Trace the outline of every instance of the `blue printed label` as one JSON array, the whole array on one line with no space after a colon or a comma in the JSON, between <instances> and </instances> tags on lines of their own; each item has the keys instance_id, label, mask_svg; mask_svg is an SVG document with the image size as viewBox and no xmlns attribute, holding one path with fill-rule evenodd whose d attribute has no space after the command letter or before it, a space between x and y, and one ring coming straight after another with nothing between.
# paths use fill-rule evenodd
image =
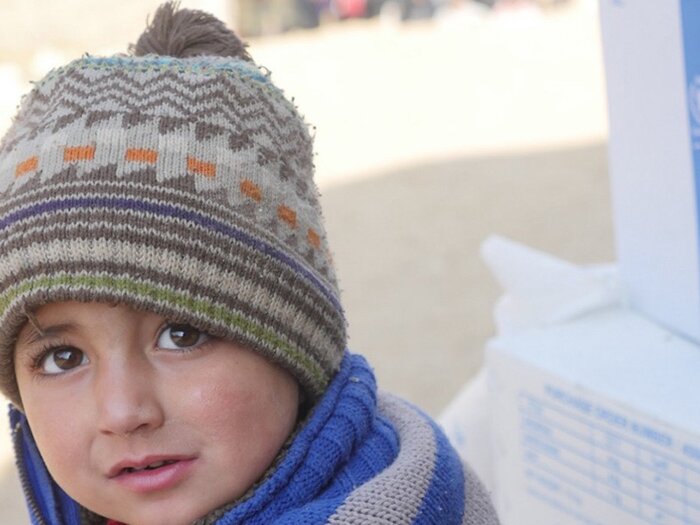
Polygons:
<instances>
[{"instance_id":1,"label":"blue printed label","mask_svg":"<svg viewBox=\"0 0 700 525\"><path fill-rule=\"evenodd\" d=\"M590 399L585 393L573 393L569 387L549 383L539 392L535 389L521 389L518 396L521 456L528 494L553 509L568 516L571 523L587 524L622 523L638 525L700 525L700 447L695 439L677 433L672 436L669 430L643 418L642 414L622 413L619 407L609 406L604 399Z\"/></svg>"}]
</instances>

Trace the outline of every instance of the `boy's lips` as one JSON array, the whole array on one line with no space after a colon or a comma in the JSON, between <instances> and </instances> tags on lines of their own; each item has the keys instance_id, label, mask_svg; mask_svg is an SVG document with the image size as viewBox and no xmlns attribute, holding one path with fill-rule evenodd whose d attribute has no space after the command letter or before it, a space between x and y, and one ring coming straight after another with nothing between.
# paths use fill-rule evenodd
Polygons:
<instances>
[{"instance_id":1,"label":"boy's lips","mask_svg":"<svg viewBox=\"0 0 700 525\"><path fill-rule=\"evenodd\" d=\"M135 474L141 472L153 472L162 468L176 463L185 461L187 462L192 461L195 457L180 455L154 455L145 457L141 459L125 459L120 461L111 467L107 473L107 477L111 479L130 474Z\"/></svg>"},{"instance_id":2,"label":"boy's lips","mask_svg":"<svg viewBox=\"0 0 700 525\"><path fill-rule=\"evenodd\" d=\"M196 457L176 455L159 455L146 457L137 460L127 459L120 461L109 469L107 477L132 491L142 493L168 489L176 485L186 477L196 461Z\"/></svg>"}]
</instances>

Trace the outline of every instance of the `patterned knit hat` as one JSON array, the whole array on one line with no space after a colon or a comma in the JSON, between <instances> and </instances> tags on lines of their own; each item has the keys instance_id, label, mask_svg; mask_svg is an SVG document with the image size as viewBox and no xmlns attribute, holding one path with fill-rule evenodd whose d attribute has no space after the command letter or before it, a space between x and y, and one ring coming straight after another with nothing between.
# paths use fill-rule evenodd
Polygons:
<instances>
[{"instance_id":1,"label":"patterned knit hat","mask_svg":"<svg viewBox=\"0 0 700 525\"><path fill-rule=\"evenodd\" d=\"M128 55L100 58L87 56L47 74L23 100L19 112L0 145L0 390L20 407L21 403L14 374L13 349L16 336L32 310L46 303L69 300L124 303L247 345L291 371L311 399L319 397L338 368L346 344L346 327L313 178L312 139L302 118L269 77L254 64L235 35L213 16L167 3L158 9L151 24Z\"/></svg>"}]
</instances>

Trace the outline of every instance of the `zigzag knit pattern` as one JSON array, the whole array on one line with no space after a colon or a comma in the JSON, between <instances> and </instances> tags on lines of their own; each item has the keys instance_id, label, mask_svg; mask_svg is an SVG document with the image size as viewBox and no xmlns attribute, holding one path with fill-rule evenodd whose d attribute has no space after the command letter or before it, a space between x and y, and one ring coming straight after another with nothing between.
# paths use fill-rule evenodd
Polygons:
<instances>
[{"instance_id":1,"label":"zigzag knit pattern","mask_svg":"<svg viewBox=\"0 0 700 525\"><path fill-rule=\"evenodd\" d=\"M9 345L32 307L52 301L83 300L121 302L191 324L214 335L232 338L252 347L291 370L312 397L319 396L338 367L345 344L345 323L313 178L312 139L296 109L255 65L238 59L215 57L184 58L119 56L108 58L84 57L48 74L23 101L16 119L0 145L0 340ZM11 348L0 348L0 389L19 404L13 372Z\"/></svg>"},{"instance_id":2,"label":"zigzag knit pattern","mask_svg":"<svg viewBox=\"0 0 700 525\"><path fill-rule=\"evenodd\" d=\"M485 489L471 471L463 469L460 459L441 430L424 414L397 398L384 394L377 394L374 376L362 356L347 354L335 378L275 468L243 500L213 512L194 525L477 525L498 525L498 520ZM50 478L39 456L23 415L13 409L11 419L19 467L30 490L26 495L31 509L37 509L32 523L54 525L80 525L80 511Z\"/></svg>"}]
</instances>

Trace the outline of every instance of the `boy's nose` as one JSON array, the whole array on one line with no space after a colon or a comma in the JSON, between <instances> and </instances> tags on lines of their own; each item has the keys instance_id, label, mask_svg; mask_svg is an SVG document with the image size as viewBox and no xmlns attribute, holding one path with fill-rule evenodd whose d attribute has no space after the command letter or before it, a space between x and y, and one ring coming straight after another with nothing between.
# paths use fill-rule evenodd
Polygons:
<instances>
[{"instance_id":1,"label":"boy's nose","mask_svg":"<svg viewBox=\"0 0 700 525\"><path fill-rule=\"evenodd\" d=\"M98 429L101 433L125 436L139 432L147 432L163 425L164 414L159 397L156 378L146 359L128 358L112 360L104 365L95 376L94 394L97 405L97 419Z\"/></svg>"}]
</instances>

